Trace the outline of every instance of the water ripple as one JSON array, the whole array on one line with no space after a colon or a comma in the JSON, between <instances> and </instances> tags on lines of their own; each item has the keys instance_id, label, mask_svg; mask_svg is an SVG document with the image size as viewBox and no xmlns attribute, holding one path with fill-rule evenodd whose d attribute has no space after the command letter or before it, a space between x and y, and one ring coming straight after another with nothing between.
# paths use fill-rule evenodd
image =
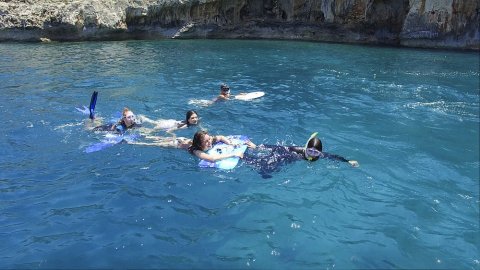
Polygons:
<instances>
[{"instance_id":1,"label":"water ripple","mask_svg":"<svg viewBox=\"0 0 480 270\"><path fill-rule=\"evenodd\" d=\"M0 105L4 121L0 144L3 150L0 162L1 225L0 268L166 268L347 269L380 268L478 268L479 159L478 56L468 53L282 41L164 40L154 41L30 44L0 44L0 85L3 101ZM282 167L267 180L262 179L255 168L241 162L234 170L227 171L198 168L196 158L182 150L122 144L91 154L84 153L83 149L102 138L85 130L85 118L74 109L87 104L92 90L100 91L96 112L107 121L117 121L120 110L126 106L151 118L183 119L187 110L196 109L201 118L201 126L214 134L246 134L257 144L302 145L312 132L318 131L324 151L360 161L359 169L336 161L296 162ZM266 96L250 102L228 101L205 107L189 107L188 100L214 98L223 82L230 85L232 93L264 91ZM178 136L191 137L200 126L177 131Z\"/></svg>"}]
</instances>

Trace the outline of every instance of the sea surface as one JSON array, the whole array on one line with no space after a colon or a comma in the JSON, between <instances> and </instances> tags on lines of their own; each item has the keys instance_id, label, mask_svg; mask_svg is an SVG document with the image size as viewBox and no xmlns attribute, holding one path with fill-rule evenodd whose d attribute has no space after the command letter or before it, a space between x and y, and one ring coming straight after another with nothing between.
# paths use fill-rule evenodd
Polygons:
<instances>
[{"instance_id":1,"label":"sea surface","mask_svg":"<svg viewBox=\"0 0 480 270\"><path fill-rule=\"evenodd\" d=\"M278 41L196 40L141 41L30 44L0 43L0 109L2 125L0 137L0 268L49 268L288 269L480 269L479 200L479 53ZM87 116L75 109L89 104L92 91L99 91L96 111L99 118L115 121L124 106L153 119L184 119L186 110L195 109L201 118L201 127L212 134L247 135L257 144L303 145L312 132L318 132L325 151L358 161L361 167L354 168L345 163L323 160L315 162L299 161L283 166L266 180L252 167L241 162L235 169L227 171L199 168L197 159L184 150L126 144L118 144L95 153L85 153L87 147L102 140L102 135L87 130ZM231 100L204 107L188 103L195 99L210 99L218 95L220 83L228 83L233 93L265 91L265 97L250 101ZM198 126L176 132L178 136L192 137ZM157 136L169 136L160 130Z\"/></svg>"}]
</instances>

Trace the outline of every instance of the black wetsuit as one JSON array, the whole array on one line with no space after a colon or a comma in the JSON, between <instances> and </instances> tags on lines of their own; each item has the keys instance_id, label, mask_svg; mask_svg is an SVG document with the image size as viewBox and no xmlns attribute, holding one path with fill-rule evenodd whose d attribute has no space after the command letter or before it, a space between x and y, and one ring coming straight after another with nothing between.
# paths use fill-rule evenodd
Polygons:
<instances>
[{"instance_id":1,"label":"black wetsuit","mask_svg":"<svg viewBox=\"0 0 480 270\"><path fill-rule=\"evenodd\" d=\"M93 131L103 131L110 132L118 134L122 134L126 132L126 130L131 129L138 128L142 126L141 124L134 123L134 124L129 127L128 127L122 122L123 123L109 124L105 124L94 128Z\"/></svg>"},{"instance_id":2,"label":"black wetsuit","mask_svg":"<svg viewBox=\"0 0 480 270\"><path fill-rule=\"evenodd\" d=\"M262 145L257 149L247 151L244 155L243 161L247 164L254 166L257 171L261 174L263 178L270 178L272 177L271 173L280 171L281 166L292 163L298 160L304 160L304 148L297 146ZM323 152L320 158L326 158L343 162L348 162L348 160L340 156Z\"/></svg>"}]
</instances>

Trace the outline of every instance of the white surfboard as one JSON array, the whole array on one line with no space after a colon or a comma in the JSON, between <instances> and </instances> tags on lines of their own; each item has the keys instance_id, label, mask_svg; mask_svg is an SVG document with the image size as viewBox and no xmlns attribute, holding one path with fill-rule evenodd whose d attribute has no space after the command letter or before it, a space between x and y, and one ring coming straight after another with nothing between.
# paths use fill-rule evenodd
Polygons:
<instances>
[{"instance_id":1,"label":"white surfboard","mask_svg":"<svg viewBox=\"0 0 480 270\"><path fill-rule=\"evenodd\" d=\"M262 97L265 95L265 92L261 91L257 91L257 92L244 93L233 96L235 97L235 99L247 101L250 100Z\"/></svg>"},{"instance_id":2,"label":"white surfboard","mask_svg":"<svg viewBox=\"0 0 480 270\"><path fill-rule=\"evenodd\" d=\"M243 93L236 95L234 95L233 98L239 100L248 101L262 97L266 94L262 91L255 91L257 92ZM214 100L198 99L193 99L188 101L189 106L190 105L203 106L205 107L211 105L215 102Z\"/></svg>"}]
</instances>

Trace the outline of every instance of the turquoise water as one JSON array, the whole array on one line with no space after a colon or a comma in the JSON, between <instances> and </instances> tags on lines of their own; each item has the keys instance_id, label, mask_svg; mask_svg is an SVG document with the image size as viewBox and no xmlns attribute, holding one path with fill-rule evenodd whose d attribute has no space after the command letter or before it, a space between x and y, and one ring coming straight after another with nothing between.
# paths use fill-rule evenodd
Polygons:
<instances>
[{"instance_id":1,"label":"turquoise water","mask_svg":"<svg viewBox=\"0 0 480 270\"><path fill-rule=\"evenodd\" d=\"M3 121L0 143L3 155L0 161L0 268L129 268L360 269L393 268L480 269L479 206L479 58L477 53L467 53L298 42L197 40L193 41L144 41L32 44L0 44L0 109ZM87 155L83 150L100 138L84 129L84 117L74 107L88 104L92 90L100 91L97 109L99 116L111 118L125 106L150 117L182 119L187 109L196 109L201 117L202 126L215 134L246 134L256 143L304 144L311 132L318 131L325 151L360 161L359 169L326 160L311 163L300 161L286 166L265 180L251 167L242 163L231 172L197 168L197 159L182 150L122 144ZM229 83L233 93L264 90L267 96L250 102L230 101L205 108L188 105L190 99L208 99L217 95L220 82ZM178 131L178 135L191 137L196 128Z\"/></svg>"}]
</instances>

